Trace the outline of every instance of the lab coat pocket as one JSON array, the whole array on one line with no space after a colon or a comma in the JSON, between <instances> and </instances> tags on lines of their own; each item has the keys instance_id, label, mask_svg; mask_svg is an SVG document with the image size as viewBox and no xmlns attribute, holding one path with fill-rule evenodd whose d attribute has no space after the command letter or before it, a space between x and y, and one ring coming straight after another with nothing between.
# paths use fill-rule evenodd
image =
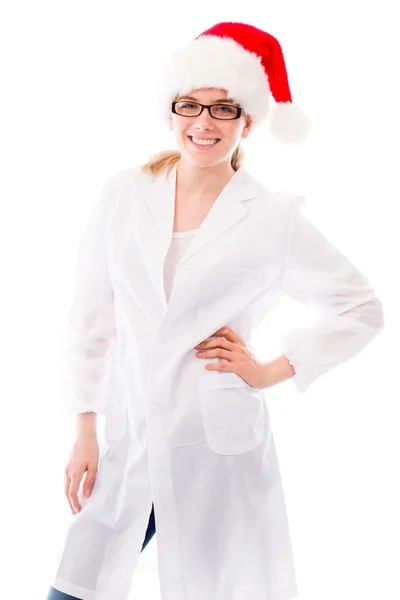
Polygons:
<instances>
[{"instance_id":1,"label":"lab coat pocket","mask_svg":"<svg viewBox=\"0 0 400 600\"><path fill-rule=\"evenodd\" d=\"M264 395L263 390L254 388L236 373L211 371L200 375L198 381L198 392L206 439L208 445L215 453L227 455L244 453L254 449L261 443L263 436L264 406Z\"/></svg>"},{"instance_id":2,"label":"lab coat pocket","mask_svg":"<svg viewBox=\"0 0 400 600\"><path fill-rule=\"evenodd\" d=\"M239 314L254 301L264 293L268 285L272 286L277 276L273 268L216 268L210 267L201 286L197 308L197 316L199 320L212 327L215 320L225 319L227 323L232 319L232 315Z\"/></svg>"}]
</instances>

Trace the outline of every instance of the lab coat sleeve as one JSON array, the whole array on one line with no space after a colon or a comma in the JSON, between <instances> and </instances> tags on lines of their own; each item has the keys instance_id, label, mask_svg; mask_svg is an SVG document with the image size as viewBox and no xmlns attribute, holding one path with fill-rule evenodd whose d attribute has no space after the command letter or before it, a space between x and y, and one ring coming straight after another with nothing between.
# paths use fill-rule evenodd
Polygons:
<instances>
[{"instance_id":1,"label":"lab coat sleeve","mask_svg":"<svg viewBox=\"0 0 400 600\"><path fill-rule=\"evenodd\" d=\"M100 196L95 203L80 240L77 261L74 272L74 295L68 316L62 344L62 363L64 367L62 410L68 414L91 412L106 413L111 354L116 337L113 289L109 278L107 240L107 227L113 203L112 176L102 186Z\"/></svg>"},{"instance_id":2,"label":"lab coat sleeve","mask_svg":"<svg viewBox=\"0 0 400 600\"><path fill-rule=\"evenodd\" d=\"M302 212L301 207L305 200L304 196L299 195L292 198L289 204L288 229L286 254L280 282L282 290L296 300L316 310L318 316L309 327L290 329L281 339L281 353L289 360L295 372L291 380L298 392L304 393L312 382L328 371L355 356L384 328L384 318L381 304L368 280Z\"/></svg>"}]
</instances>

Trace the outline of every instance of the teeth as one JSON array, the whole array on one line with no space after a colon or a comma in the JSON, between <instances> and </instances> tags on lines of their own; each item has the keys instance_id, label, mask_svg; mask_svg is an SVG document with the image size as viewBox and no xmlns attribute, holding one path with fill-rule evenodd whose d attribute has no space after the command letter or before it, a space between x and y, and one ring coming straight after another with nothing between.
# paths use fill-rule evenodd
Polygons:
<instances>
[{"instance_id":1,"label":"teeth","mask_svg":"<svg viewBox=\"0 0 400 600\"><path fill-rule=\"evenodd\" d=\"M211 145L215 144L218 140L203 140L193 137L192 136L192 140L197 144L204 145Z\"/></svg>"}]
</instances>

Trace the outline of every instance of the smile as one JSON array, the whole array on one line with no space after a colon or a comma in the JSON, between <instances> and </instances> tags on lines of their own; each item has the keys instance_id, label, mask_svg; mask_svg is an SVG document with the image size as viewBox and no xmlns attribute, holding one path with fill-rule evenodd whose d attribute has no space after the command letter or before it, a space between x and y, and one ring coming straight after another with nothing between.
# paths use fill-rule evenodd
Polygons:
<instances>
[{"instance_id":1,"label":"smile","mask_svg":"<svg viewBox=\"0 0 400 600\"><path fill-rule=\"evenodd\" d=\"M188 136L189 139L192 145L197 148L204 150L204 149L208 149L214 146L220 141L219 139L213 142L207 141L206 141L202 143L198 143L194 142L191 136Z\"/></svg>"}]
</instances>

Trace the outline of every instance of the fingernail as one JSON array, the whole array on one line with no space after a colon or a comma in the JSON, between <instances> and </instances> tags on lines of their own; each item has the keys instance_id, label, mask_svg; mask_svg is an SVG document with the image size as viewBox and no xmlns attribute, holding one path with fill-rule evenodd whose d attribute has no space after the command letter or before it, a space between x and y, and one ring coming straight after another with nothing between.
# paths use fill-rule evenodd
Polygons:
<instances>
[{"instance_id":1,"label":"fingernail","mask_svg":"<svg viewBox=\"0 0 400 600\"><path fill-rule=\"evenodd\" d=\"M86 490L85 492L85 496L89 496L90 494L90 490Z\"/></svg>"}]
</instances>

